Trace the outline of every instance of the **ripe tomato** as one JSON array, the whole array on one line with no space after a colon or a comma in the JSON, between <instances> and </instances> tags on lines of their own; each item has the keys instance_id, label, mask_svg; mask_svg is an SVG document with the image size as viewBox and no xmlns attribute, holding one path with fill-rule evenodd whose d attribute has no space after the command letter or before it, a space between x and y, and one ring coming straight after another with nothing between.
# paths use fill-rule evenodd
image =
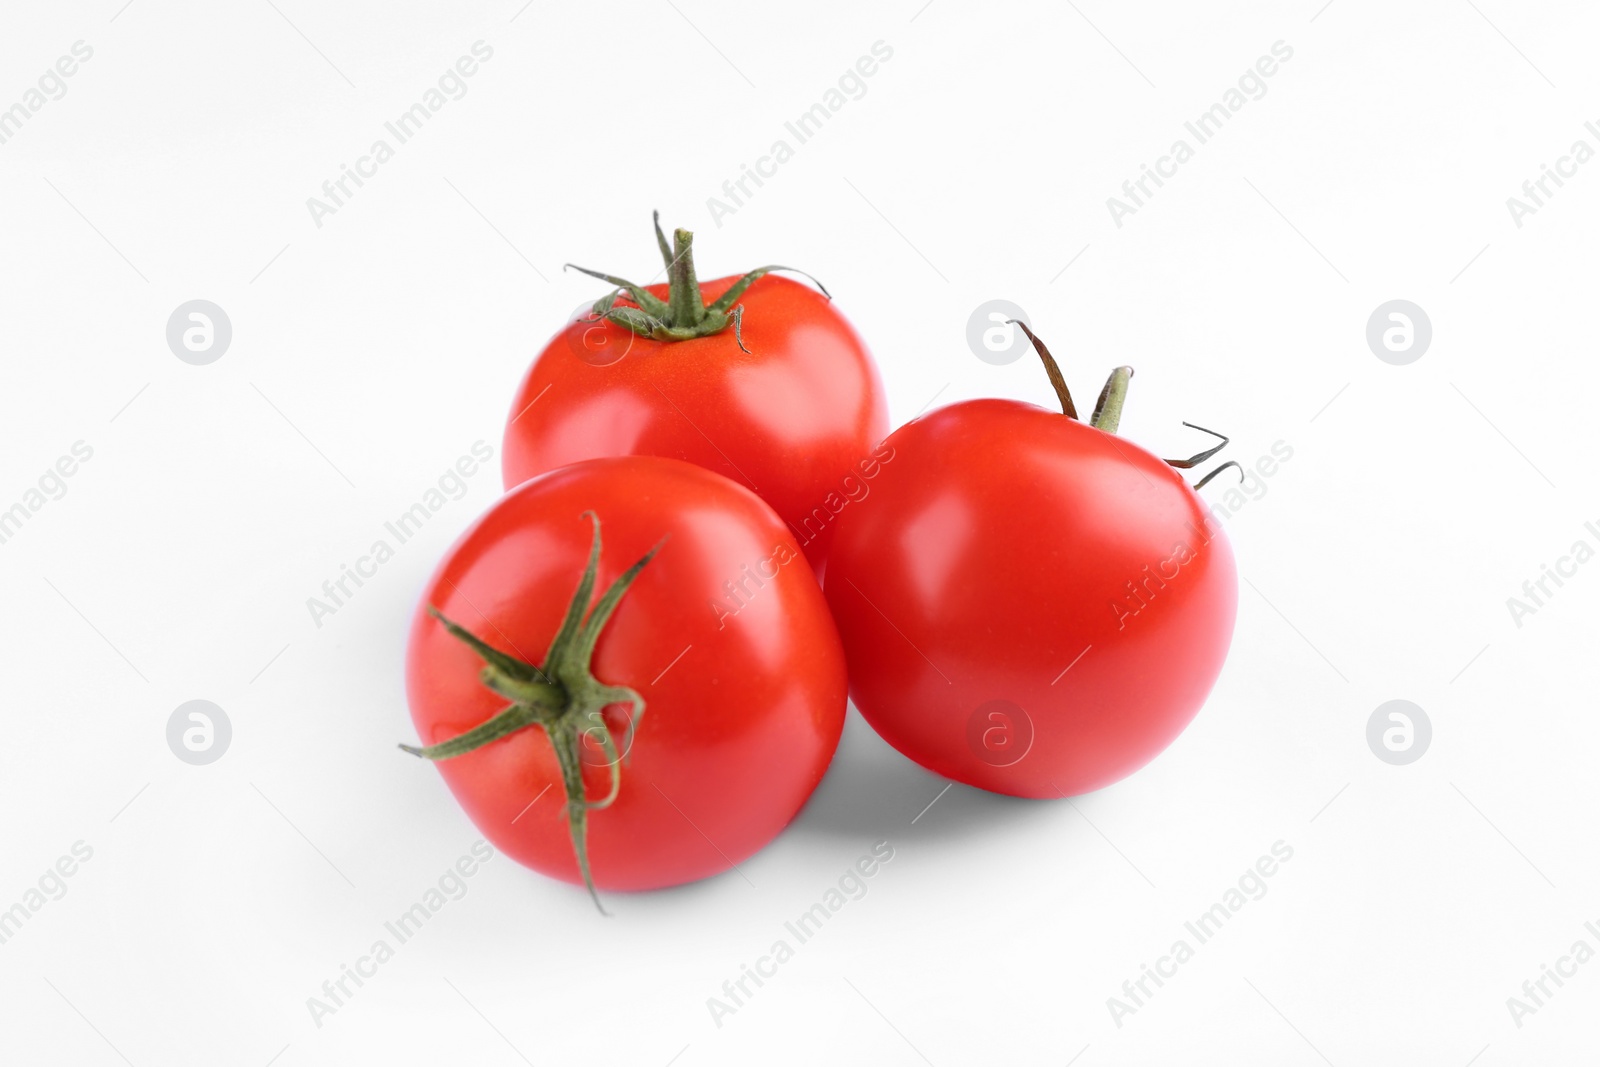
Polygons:
<instances>
[{"instance_id":1,"label":"ripe tomato","mask_svg":"<svg viewBox=\"0 0 1600 1067\"><path fill-rule=\"evenodd\" d=\"M410 631L406 687L416 730L445 780L473 822L496 847L525 865L556 878L627 891L668 886L724 872L766 844L793 818L823 776L841 735L846 697L844 655L817 582L793 538L762 500L718 475L678 461L634 456L583 462L526 482L500 500L459 539L429 581ZM584 628L576 629L595 597L607 587Z\"/></svg>"},{"instance_id":2,"label":"ripe tomato","mask_svg":"<svg viewBox=\"0 0 1600 1067\"><path fill-rule=\"evenodd\" d=\"M823 581L849 660L852 698L868 722L901 752L940 775L993 791L1027 797L1067 796L1097 789L1129 774L1166 747L1195 715L1220 672L1234 626L1237 592L1234 560L1226 539L1197 495L1165 461L1101 428L1029 404L988 398L945 407L901 427L884 442L895 458L882 466L870 497L841 514ZM1113 432L1130 369L1120 368L1101 401ZM1067 410L1071 404L1052 362L1042 350Z\"/></svg>"},{"instance_id":3,"label":"ripe tomato","mask_svg":"<svg viewBox=\"0 0 1600 1067\"><path fill-rule=\"evenodd\" d=\"M504 439L503 476L508 489L534 475L580 460L604 456L651 455L681 459L720 473L764 498L787 524L815 567L823 561L834 518L844 506L852 469L887 432L887 410L879 375L860 337L824 294L761 269L741 278L725 277L699 287L694 274L690 233L678 229L674 252L657 226L658 242L671 279L670 285L639 286L602 274L619 289L580 313L548 342L523 379L512 405Z\"/></svg>"}]
</instances>

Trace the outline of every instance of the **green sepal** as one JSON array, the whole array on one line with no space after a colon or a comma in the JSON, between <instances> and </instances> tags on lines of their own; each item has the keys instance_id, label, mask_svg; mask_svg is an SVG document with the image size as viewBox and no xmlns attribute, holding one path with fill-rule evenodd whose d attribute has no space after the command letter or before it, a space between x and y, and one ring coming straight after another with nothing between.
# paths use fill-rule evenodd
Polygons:
<instances>
[{"instance_id":1,"label":"green sepal","mask_svg":"<svg viewBox=\"0 0 1600 1067\"><path fill-rule=\"evenodd\" d=\"M593 512L583 513L593 526L590 556L541 667L497 649L430 606L429 611L451 634L476 652L485 664L479 676L487 687L513 702L488 720L458 736L424 748L401 744L402 751L431 760L446 760L470 753L532 726L540 727L549 739L561 770L569 830L584 884L603 914L588 861L586 812L610 807L621 791L621 768L645 709L644 699L632 688L602 683L592 675L591 662L597 641L629 587L660 550L665 539L620 575L591 607L602 550L601 522ZM582 775L581 741L585 735L592 736L606 757L611 787L598 801L587 797ZM630 704L630 719L620 752L602 713L607 706Z\"/></svg>"},{"instance_id":2,"label":"green sepal","mask_svg":"<svg viewBox=\"0 0 1600 1067\"><path fill-rule=\"evenodd\" d=\"M642 287L623 278L567 263L569 268L610 283L617 289L594 302L592 310L596 319L612 322L638 335L662 342L676 342L712 336L733 325L738 346L747 352L742 336L742 307L736 304L751 286L772 271L791 271L808 279L831 301L831 294L821 282L804 271L780 265L767 265L746 273L715 301L705 304L697 279L692 251L693 233L678 228L670 245L659 221L659 212L653 212L653 226L658 247L668 279L668 296L665 302ZM617 306L616 299L625 291L639 307Z\"/></svg>"}]
</instances>

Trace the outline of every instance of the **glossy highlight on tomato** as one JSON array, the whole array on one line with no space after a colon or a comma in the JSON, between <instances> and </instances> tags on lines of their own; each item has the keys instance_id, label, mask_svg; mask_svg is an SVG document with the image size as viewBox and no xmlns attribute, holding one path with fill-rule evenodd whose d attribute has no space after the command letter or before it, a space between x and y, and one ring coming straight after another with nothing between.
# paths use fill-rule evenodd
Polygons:
<instances>
[{"instance_id":1,"label":"glossy highlight on tomato","mask_svg":"<svg viewBox=\"0 0 1600 1067\"><path fill-rule=\"evenodd\" d=\"M574 839L585 846L596 887L640 891L692 881L727 870L767 843L794 817L822 778L841 735L846 699L845 663L837 634L809 565L785 526L758 497L718 475L673 459L625 457L587 461L529 480L508 493L459 539L429 580L411 627L405 676L413 721L428 754L472 821L497 848L526 866L571 883L583 881ZM641 716L620 701L603 707L604 731L587 730L575 739L582 770L575 796L590 803L578 827L569 820L563 768L545 726L529 725L456 756L436 752L507 710L507 693L545 685L515 671L489 688L493 656L542 665L591 556L598 556L594 597L623 575L625 591L598 633L589 668L608 693L631 690L645 705ZM726 609L727 585L757 567L763 577L735 612ZM482 652L449 631L444 619L490 648ZM619 763L597 741L600 732L619 740ZM600 805L611 789L613 765L620 776L613 803Z\"/></svg>"}]
</instances>

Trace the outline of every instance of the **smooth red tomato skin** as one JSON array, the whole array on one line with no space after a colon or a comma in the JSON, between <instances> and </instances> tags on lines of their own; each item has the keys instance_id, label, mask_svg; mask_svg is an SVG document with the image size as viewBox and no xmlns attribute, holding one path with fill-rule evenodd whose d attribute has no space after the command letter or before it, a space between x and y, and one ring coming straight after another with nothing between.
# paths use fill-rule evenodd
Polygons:
<instances>
[{"instance_id":1,"label":"smooth red tomato skin","mask_svg":"<svg viewBox=\"0 0 1600 1067\"><path fill-rule=\"evenodd\" d=\"M794 817L821 779L841 736L846 700L845 663L837 634L810 567L779 519L755 495L701 468L662 458L601 459L552 472L511 491L460 538L427 584L410 631L406 690L421 743L436 744L482 723L507 705L479 681L480 659L425 612L429 604L501 650L540 663L587 562L592 528L582 514L592 509L601 519L603 548L595 596L661 539L669 539L630 588L600 638L591 668L599 681L636 688L648 704L622 771L621 792L612 806L588 815L588 848L595 884L605 890L640 890L685 883L724 871L764 846ZM544 731L534 726L437 766L466 813L494 846L521 863L554 878L581 884L566 818L559 766ZM600 749L585 740L585 782L590 799L603 798L610 783ZM626 710L614 705L604 713L620 743ZM742 607L729 599L724 583L743 579Z\"/></svg>"},{"instance_id":2,"label":"smooth red tomato skin","mask_svg":"<svg viewBox=\"0 0 1600 1067\"><path fill-rule=\"evenodd\" d=\"M742 295L742 332L748 353L740 350L732 326L711 337L664 343L637 336L615 323L594 323L585 308L547 344L522 381L511 408L501 457L506 487L569 463L602 456L649 455L676 458L713 470L759 494L788 524L814 566L824 560L833 518L855 467L887 433L887 407L879 374L861 338L822 293L786 278L767 275ZM730 277L702 284L704 299L712 301L738 279ZM666 285L645 287L665 299Z\"/></svg>"},{"instance_id":3,"label":"smooth red tomato skin","mask_svg":"<svg viewBox=\"0 0 1600 1067\"><path fill-rule=\"evenodd\" d=\"M1026 797L1071 796L1109 785L1137 769L1166 747L1194 717L1222 668L1236 617L1237 581L1232 551L1205 506L1176 470L1134 444L1030 404L980 399L940 409L897 430L885 443L893 452L864 499L841 514L824 581L850 664L852 698L868 722L900 751L938 774L988 790Z\"/></svg>"}]
</instances>

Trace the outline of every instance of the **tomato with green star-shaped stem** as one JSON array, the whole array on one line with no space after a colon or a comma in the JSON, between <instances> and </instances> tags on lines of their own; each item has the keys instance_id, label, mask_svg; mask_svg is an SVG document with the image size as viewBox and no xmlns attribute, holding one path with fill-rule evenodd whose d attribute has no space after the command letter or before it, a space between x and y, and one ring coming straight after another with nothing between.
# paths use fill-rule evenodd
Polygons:
<instances>
[{"instance_id":1,"label":"tomato with green star-shaped stem","mask_svg":"<svg viewBox=\"0 0 1600 1067\"><path fill-rule=\"evenodd\" d=\"M694 881L737 866L778 834L800 809L821 779L841 737L847 684L842 648L816 579L794 538L761 499L719 475L679 461L648 456L585 461L530 480L503 497L458 540L429 581L410 631L406 677L412 716L423 745L406 750L434 760L462 807L491 843L515 860L552 877L606 889L641 890Z\"/></svg>"},{"instance_id":2,"label":"tomato with green star-shaped stem","mask_svg":"<svg viewBox=\"0 0 1600 1067\"><path fill-rule=\"evenodd\" d=\"M670 247L657 222L656 237L669 283L642 286L619 277L577 268L616 287L558 331L529 368L513 400L503 441L502 466L506 487L572 462L603 456L650 455L681 459L717 472L761 495L783 519L814 566L821 567L837 516L863 461L887 431L887 408L879 375L863 341L825 293L769 272L789 269L771 266L701 284L695 274L691 232L679 228Z\"/></svg>"}]
</instances>

